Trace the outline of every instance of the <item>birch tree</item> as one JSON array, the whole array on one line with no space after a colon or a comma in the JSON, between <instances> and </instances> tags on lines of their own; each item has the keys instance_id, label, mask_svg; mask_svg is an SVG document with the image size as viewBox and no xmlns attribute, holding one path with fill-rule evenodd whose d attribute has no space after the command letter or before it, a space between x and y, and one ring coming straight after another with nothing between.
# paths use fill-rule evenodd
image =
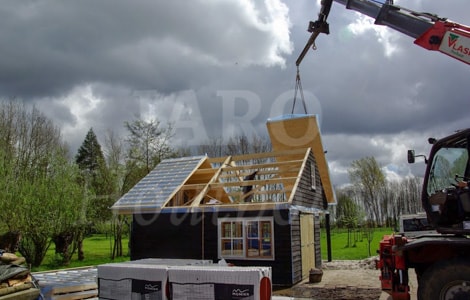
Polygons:
<instances>
[{"instance_id":1,"label":"birch tree","mask_svg":"<svg viewBox=\"0 0 470 300\"><path fill-rule=\"evenodd\" d=\"M383 173L378 163L374 157L366 157L352 162L351 167L348 171L351 183L357 187L360 192L365 205L366 211L370 220L373 220L379 224L383 222L383 218L381 210L380 195L382 190L386 183L385 175Z\"/></svg>"}]
</instances>

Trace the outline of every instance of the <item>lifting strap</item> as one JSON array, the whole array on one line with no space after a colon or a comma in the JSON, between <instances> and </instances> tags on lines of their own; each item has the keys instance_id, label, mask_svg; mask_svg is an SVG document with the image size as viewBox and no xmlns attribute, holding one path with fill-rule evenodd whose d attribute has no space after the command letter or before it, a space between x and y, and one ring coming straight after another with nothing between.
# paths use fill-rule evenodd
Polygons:
<instances>
[{"instance_id":1,"label":"lifting strap","mask_svg":"<svg viewBox=\"0 0 470 300\"><path fill-rule=\"evenodd\" d=\"M292 110L291 114L295 113L294 112L297 96L298 91L300 94L300 98L301 98L304 110L304 113L307 114L307 111L304 96L300 78L299 67L298 65L297 67L296 82L295 87L294 98L293 103Z\"/></svg>"}]
</instances>

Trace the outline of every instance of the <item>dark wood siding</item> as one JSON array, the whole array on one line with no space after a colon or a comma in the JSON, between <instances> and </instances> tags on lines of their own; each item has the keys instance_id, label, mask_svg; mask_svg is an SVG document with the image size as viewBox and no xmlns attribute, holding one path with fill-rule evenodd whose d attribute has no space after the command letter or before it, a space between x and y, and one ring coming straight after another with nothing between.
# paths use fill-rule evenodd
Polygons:
<instances>
[{"instance_id":1,"label":"dark wood siding","mask_svg":"<svg viewBox=\"0 0 470 300\"><path fill-rule=\"evenodd\" d=\"M324 210L325 200L318 169L315 159L312 152L310 152L307 162L303 171L302 172L300 180L293 199L293 205L307 208L314 208L320 210ZM320 218L316 214L315 219L314 237L315 243L315 265L317 268L321 268L321 256L320 233ZM301 263L294 259L293 263L294 273L294 278L297 278L296 274L300 272L301 277L301 270L299 272L297 268L301 269ZM315 166L315 189L312 189L311 174L311 167ZM292 234L293 238L300 238L300 230ZM293 253L296 253L296 249L292 249ZM293 224L292 228L295 228ZM300 255L300 248L299 253Z\"/></svg>"},{"instance_id":2,"label":"dark wood siding","mask_svg":"<svg viewBox=\"0 0 470 300\"><path fill-rule=\"evenodd\" d=\"M202 235L200 223L193 220L200 220L202 214L198 214L176 213L171 214L155 214L135 215L133 219L131 238L131 260L147 258L169 258L192 259L202 259L201 237Z\"/></svg>"},{"instance_id":3,"label":"dark wood siding","mask_svg":"<svg viewBox=\"0 0 470 300\"><path fill-rule=\"evenodd\" d=\"M292 204L304 207L310 208L314 208L323 209L324 207L323 189L321 183L320 176L318 171L318 167L316 163L312 152L310 152L307 162L304 169L302 171L301 178L298 186L295 192L295 195ZM313 165L315 168L315 189L312 189L311 174L311 168Z\"/></svg>"},{"instance_id":4,"label":"dark wood siding","mask_svg":"<svg viewBox=\"0 0 470 300\"><path fill-rule=\"evenodd\" d=\"M320 217L321 216L317 215L314 218L314 224L315 228L314 230L315 250L315 266L318 270L322 268L321 247L321 222Z\"/></svg>"},{"instance_id":5,"label":"dark wood siding","mask_svg":"<svg viewBox=\"0 0 470 300\"><path fill-rule=\"evenodd\" d=\"M240 266L268 266L272 267L273 284L280 285L292 285L298 281L293 282L292 267L292 254L291 249L295 248L300 255L300 242L296 245L291 245L291 240L290 210L251 211L205 212L202 219L202 213L167 213L139 215L134 216L132 227L131 244L131 260L147 258L167 258L202 259L218 262L218 232L217 227L219 218L226 218L273 217L274 231L274 260L243 260L227 259L227 262ZM300 233L297 220L295 232Z\"/></svg>"},{"instance_id":6,"label":"dark wood siding","mask_svg":"<svg viewBox=\"0 0 470 300\"><path fill-rule=\"evenodd\" d=\"M301 245L300 220L300 216L299 211L295 213L291 214L291 234L292 268L292 279L294 283L296 283L302 280L302 266Z\"/></svg>"}]
</instances>

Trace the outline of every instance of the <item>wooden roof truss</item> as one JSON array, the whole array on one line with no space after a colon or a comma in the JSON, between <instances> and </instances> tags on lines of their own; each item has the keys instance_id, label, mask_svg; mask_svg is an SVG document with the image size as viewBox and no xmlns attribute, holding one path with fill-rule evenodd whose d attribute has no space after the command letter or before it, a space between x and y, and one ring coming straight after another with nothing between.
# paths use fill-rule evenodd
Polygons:
<instances>
[{"instance_id":1,"label":"wooden roof truss","mask_svg":"<svg viewBox=\"0 0 470 300\"><path fill-rule=\"evenodd\" d=\"M306 163L310 149L300 149L275 152L240 155L215 158L208 158L195 170L187 178L165 203L162 207L193 207L211 205L234 205L256 203L292 202L293 193L299 182L301 173ZM253 174L256 171L254 178L248 180L247 177Z\"/></svg>"}]
</instances>

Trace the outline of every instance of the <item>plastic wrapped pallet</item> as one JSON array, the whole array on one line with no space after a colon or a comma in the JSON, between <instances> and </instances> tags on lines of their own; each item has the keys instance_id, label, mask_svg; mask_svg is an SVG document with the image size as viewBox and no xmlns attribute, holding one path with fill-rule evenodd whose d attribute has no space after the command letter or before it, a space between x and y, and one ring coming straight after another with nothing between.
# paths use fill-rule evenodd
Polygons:
<instances>
[{"instance_id":1,"label":"plastic wrapped pallet","mask_svg":"<svg viewBox=\"0 0 470 300\"><path fill-rule=\"evenodd\" d=\"M97 266L97 271L99 294L100 299L112 299L116 300L143 299L156 300L167 299L165 293L165 287L167 283L167 271L170 266L205 265L213 263L209 260L175 259L154 259L151 258L126 262L105 264Z\"/></svg>"},{"instance_id":2,"label":"plastic wrapped pallet","mask_svg":"<svg viewBox=\"0 0 470 300\"><path fill-rule=\"evenodd\" d=\"M149 265L125 263L112 263L98 266L98 279L99 299L127 300L132 299L146 299L159 300L166 299L164 292L164 288L167 282L167 266L161 265Z\"/></svg>"},{"instance_id":3,"label":"plastic wrapped pallet","mask_svg":"<svg viewBox=\"0 0 470 300\"><path fill-rule=\"evenodd\" d=\"M170 294L172 299L200 299L208 300L213 299L222 300L262 300L271 299L272 290L271 279L271 267L227 267L212 265L214 266L186 266L172 267L168 269L168 277Z\"/></svg>"}]
</instances>

